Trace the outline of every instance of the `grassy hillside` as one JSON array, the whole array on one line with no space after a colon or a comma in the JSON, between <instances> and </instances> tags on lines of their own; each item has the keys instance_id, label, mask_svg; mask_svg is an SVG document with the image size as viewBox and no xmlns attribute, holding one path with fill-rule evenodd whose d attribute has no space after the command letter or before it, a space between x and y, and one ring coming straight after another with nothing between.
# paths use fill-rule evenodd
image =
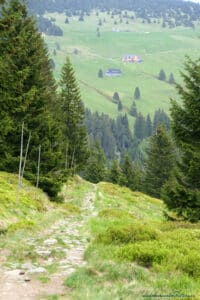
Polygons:
<instances>
[{"instance_id":1,"label":"grassy hillside","mask_svg":"<svg viewBox=\"0 0 200 300\"><path fill-rule=\"evenodd\" d=\"M15 227L31 227L34 225L34 221L37 217L37 214L40 213L45 212L53 207L48 198L42 191L35 188L29 183L25 180L23 180L23 186L20 191L18 201L16 196L17 194L17 181L18 183L17 175L15 175L3 172L0 172L0 231L9 230L14 230Z\"/></svg>"},{"instance_id":2,"label":"grassy hillside","mask_svg":"<svg viewBox=\"0 0 200 300\"><path fill-rule=\"evenodd\" d=\"M50 222L53 221L60 216L69 214L73 211L78 211L78 208L70 205L62 204L58 204L50 202L47 195L41 190L34 187L27 180L23 180L22 186L19 193L19 198L16 197L18 188L18 180L17 175L4 172L0 172L0 233L13 233L18 230L35 229L39 229L43 221L49 219Z\"/></svg>"},{"instance_id":3,"label":"grassy hillside","mask_svg":"<svg viewBox=\"0 0 200 300\"><path fill-rule=\"evenodd\" d=\"M137 102L138 111L142 111L145 114L154 112L156 108L161 108L167 111L169 107L169 97L176 97L174 86L167 83L159 81L157 78L160 69L164 69L168 79L171 72L174 74L175 80L180 81L180 70L183 70L183 64L186 53L196 59L199 55L199 47L200 43L199 38L200 28L198 24L195 30L181 27L176 29L163 29L160 24L142 24L141 20L133 20L129 19L129 24L125 24L125 21L120 25L118 16L113 19L105 13L100 13L97 17L94 11L91 15L86 17L84 22L78 22L78 17L69 18L70 24L64 24L65 16L61 14L52 14L47 16L52 16L56 19L56 23L61 27L64 33L64 37L59 37L45 36L45 40L48 45L53 58L56 64L55 75L57 80L66 55L69 55L74 65L81 89L82 97L87 107L109 114L113 117L117 116L117 106L110 101L114 92L118 91L124 106L124 112L127 112L133 100L134 87L139 86L141 91L142 99ZM97 74L100 67L104 72L109 68L120 68L122 72L122 76L118 78L108 78L98 79ZM125 54L139 54L145 62L137 64L124 64L121 59ZM55 43L59 44L61 50L57 50L57 55L53 56L53 52L56 48ZM98 26L99 19L107 21L101 26ZM99 27L101 36L97 37L96 30ZM119 32L112 32L113 28L119 29ZM74 54L74 49L78 49L78 54ZM114 25L115 20L118 24Z\"/></svg>"},{"instance_id":4,"label":"grassy hillside","mask_svg":"<svg viewBox=\"0 0 200 300\"><path fill-rule=\"evenodd\" d=\"M45 194L31 186L28 182L23 181L23 188L20 193L20 201L16 203L17 176L0 172L0 218L1 222L0 247L0 261L1 269L16 270L17 277L10 284L16 287L15 282L19 280L19 271L26 262L31 263L33 271L39 267L43 269L42 273L36 273L31 279L29 292L34 291L31 287L38 279L43 297L32 299L81 299L91 300L142 299L161 299L165 296L171 299L200 299L200 258L199 254L200 242L200 223L193 224L179 221L173 222L166 220L163 213L165 209L163 202L138 192L133 192L128 189L109 183L91 184L76 177L63 187L64 204L53 204L49 202ZM80 252L85 250L85 262L81 260ZM21 283L15 291L17 295L21 289ZM54 241L51 246L46 243ZM41 257L41 251L46 255ZM65 289L62 287L65 279ZM0 271L0 277L4 274Z\"/></svg>"},{"instance_id":5,"label":"grassy hillside","mask_svg":"<svg viewBox=\"0 0 200 300\"><path fill-rule=\"evenodd\" d=\"M89 230L91 234L90 244L85 254L88 265L78 270L70 277L65 282L66 286L72 288L72 299L93 299L97 300L101 299L154 299L153 294L158 299L163 299L157 295L167 296L170 299L200 299L199 291L200 285L200 276L199 251L200 243L199 239L200 233L200 224L191 224L183 222L174 222L166 221L163 214L164 206L162 201L152 198L137 192L132 192L126 188L124 188L107 183L100 183L98 186L97 195L95 204L98 215L92 218L86 230Z\"/></svg>"}]
</instances>

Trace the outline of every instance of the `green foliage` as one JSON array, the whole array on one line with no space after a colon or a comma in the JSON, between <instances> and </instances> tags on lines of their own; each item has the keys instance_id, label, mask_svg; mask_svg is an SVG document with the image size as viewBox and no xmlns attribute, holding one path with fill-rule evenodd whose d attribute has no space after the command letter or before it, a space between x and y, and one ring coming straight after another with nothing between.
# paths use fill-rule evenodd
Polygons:
<instances>
[{"instance_id":1,"label":"green foliage","mask_svg":"<svg viewBox=\"0 0 200 300\"><path fill-rule=\"evenodd\" d=\"M117 159L115 159L111 161L111 165L108 171L108 181L109 181L116 184L123 184L124 180L124 177L121 169L119 165L119 163Z\"/></svg>"},{"instance_id":2,"label":"green foliage","mask_svg":"<svg viewBox=\"0 0 200 300\"><path fill-rule=\"evenodd\" d=\"M85 169L83 175L84 178L89 181L95 183L97 183L104 180L105 179L106 171L106 162L105 155L98 141L97 140L90 148L90 155L88 160L87 161Z\"/></svg>"},{"instance_id":3,"label":"green foliage","mask_svg":"<svg viewBox=\"0 0 200 300\"><path fill-rule=\"evenodd\" d=\"M175 81L173 73L170 73L169 80L168 79L169 84L174 84L175 82Z\"/></svg>"},{"instance_id":4,"label":"green foliage","mask_svg":"<svg viewBox=\"0 0 200 300\"><path fill-rule=\"evenodd\" d=\"M161 124L165 125L166 129L169 130L170 128L170 119L168 115L167 116L166 112L160 109L159 109L157 110L156 110L154 114L153 125L153 131L156 132L157 126Z\"/></svg>"},{"instance_id":5,"label":"green foliage","mask_svg":"<svg viewBox=\"0 0 200 300\"><path fill-rule=\"evenodd\" d=\"M200 149L199 145L200 141L200 104L198 100L199 95L200 71L200 60L194 61L188 58L185 64L186 73L182 73L185 86L176 85L179 94L182 100L182 105L180 106L176 101L172 100L171 112L172 122L172 129L173 133L181 152L181 160L177 165L177 169L170 181L165 186L163 192L163 198L168 206L170 208L176 211L186 219L193 221L200 220Z\"/></svg>"},{"instance_id":6,"label":"green foliage","mask_svg":"<svg viewBox=\"0 0 200 300\"><path fill-rule=\"evenodd\" d=\"M164 81L166 80L166 75L163 69L161 69L159 73L158 78L159 80Z\"/></svg>"},{"instance_id":7,"label":"green foliage","mask_svg":"<svg viewBox=\"0 0 200 300\"><path fill-rule=\"evenodd\" d=\"M136 261L140 264L146 267L150 267L154 264L160 264L164 259L169 252L169 250L167 251L164 246L160 243L159 244L154 241L148 242L144 241L144 242L139 244L129 245L122 247L117 251L117 255L120 260Z\"/></svg>"},{"instance_id":8,"label":"green foliage","mask_svg":"<svg viewBox=\"0 0 200 300\"><path fill-rule=\"evenodd\" d=\"M59 174L61 160L60 143L60 131L57 127L56 108L56 98L55 83L52 75L50 62L45 45L40 35L37 31L34 21L28 14L26 7L20 0L11 0L7 5L3 6L0 21L0 80L1 84L0 93L0 103L1 107L0 118L0 131L1 141L0 154L1 158L0 165L1 170L13 172L17 172L19 163L19 150L21 130L22 123L24 122L24 148L27 142L30 131L31 133L31 141L28 154L24 176L31 179L35 184L36 178L38 151L39 144L42 149L40 172L41 176L48 176L55 179L52 183L56 182L57 175Z\"/></svg>"},{"instance_id":9,"label":"green foliage","mask_svg":"<svg viewBox=\"0 0 200 300\"><path fill-rule=\"evenodd\" d=\"M168 135L164 126L158 126L156 134L151 137L149 147L147 150L148 157L146 163L145 170L146 168L145 181L146 192L151 195L159 198L160 196L162 186L164 185L169 178L173 168L175 159L174 154L174 147L170 138Z\"/></svg>"},{"instance_id":10,"label":"green foliage","mask_svg":"<svg viewBox=\"0 0 200 300\"><path fill-rule=\"evenodd\" d=\"M146 123L145 120L144 116L140 113L139 113L136 118L136 120L134 126L134 132L135 136L139 139L143 139L145 136Z\"/></svg>"},{"instance_id":11,"label":"green foliage","mask_svg":"<svg viewBox=\"0 0 200 300\"><path fill-rule=\"evenodd\" d=\"M96 242L107 244L121 244L134 243L138 241L142 241L155 240L159 237L158 231L157 231L148 224L132 223L134 224L122 225L116 225L108 227L106 231L97 235L96 240Z\"/></svg>"},{"instance_id":12,"label":"green foliage","mask_svg":"<svg viewBox=\"0 0 200 300\"><path fill-rule=\"evenodd\" d=\"M135 187L135 175L134 171L133 164L128 154L126 154L124 158L124 160L122 164L122 166L121 168L125 179L125 183L124 184L131 189L134 189Z\"/></svg>"},{"instance_id":13,"label":"green foliage","mask_svg":"<svg viewBox=\"0 0 200 300\"><path fill-rule=\"evenodd\" d=\"M153 126L150 115L148 113L146 120L145 132L145 136L148 137L152 136L153 130Z\"/></svg>"},{"instance_id":14,"label":"green foliage","mask_svg":"<svg viewBox=\"0 0 200 300\"><path fill-rule=\"evenodd\" d=\"M168 207L173 210L180 216L192 222L198 221L199 219L199 212L200 194L197 190L191 191L193 190L187 189L184 185L177 182L176 178L172 177L165 183L161 191L161 196L164 200Z\"/></svg>"},{"instance_id":15,"label":"green foliage","mask_svg":"<svg viewBox=\"0 0 200 300\"><path fill-rule=\"evenodd\" d=\"M88 151L87 134L85 124L85 114L83 104L81 100L79 88L76 81L73 68L68 57L64 66L63 66L60 83L61 89L60 95L61 113L61 121L63 130L63 134L65 141L65 152L66 152L64 165L65 164L65 169L69 169L72 174L82 169L88 157Z\"/></svg>"},{"instance_id":16,"label":"green foliage","mask_svg":"<svg viewBox=\"0 0 200 300\"><path fill-rule=\"evenodd\" d=\"M120 100L120 98L118 92L114 92L113 97L114 98L112 98L114 103L118 104Z\"/></svg>"},{"instance_id":17,"label":"green foliage","mask_svg":"<svg viewBox=\"0 0 200 300\"><path fill-rule=\"evenodd\" d=\"M130 111L131 112L129 112L131 116L136 117L137 117L137 109L135 101L134 100L131 106Z\"/></svg>"},{"instance_id":18,"label":"green foliage","mask_svg":"<svg viewBox=\"0 0 200 300\"><path fill-rule=\"evenodd\" d=\"M123 110L123 106L121 101L119 99L118 106L118 111L122 111Z\"/></svg>"},{"instance_id":19,"label":"green foliage","mask_svg":"<svg viewBox=\"0 0 200 300\"><path fill-rule=\"evenodd\" d=\"M29 183L23 179L22 185L23 183L19 196L19 202L16 201L17 182L17 176L15 175L3 172L0 172L0 232L5 233L9 230L11 232L20 229L30 229L34 227L36 215L47 211L48 207L51 208L51 204L49 203L47 198L43 192L35 188Z\"/></svg>"},{"instance_id":20,"label":"green foliage","mask_svg":"<svg viewBox=\"0 0 200 300\"><path fill-rule=\"evenodd\" d=\"M102 69L99 69L98 74L98 78L103 78L103 73Z\"/></svg>"},{"instance_id":21,"label":"green foliage","mask_svg":"<svg viewBox=\"0 0 200 300\"><path fill-rule=\"evenodd\" d=\"M25 221L21 221L13 224L10 224L8 228L8 232L15 232L17 230L26 229L30 229L34 228L35 224L32 220L23 220Z\"/></svg>"},{"instance_id":22,"label":"green foliage","mask_svg":"<svg viewBox=\"0 0 200 300\"><path fill-rule=\"evenodd\" d=\"M134 98L135 100L139 100L141 97L140 91L139 87L136 87L134 93Z\"/></svg>"}]
</instances>

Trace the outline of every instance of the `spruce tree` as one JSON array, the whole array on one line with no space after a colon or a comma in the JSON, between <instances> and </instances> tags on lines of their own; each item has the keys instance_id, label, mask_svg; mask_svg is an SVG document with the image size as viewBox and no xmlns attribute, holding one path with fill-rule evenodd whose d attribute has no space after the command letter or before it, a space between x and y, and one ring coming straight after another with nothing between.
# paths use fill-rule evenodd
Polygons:
<instances>
[{"instance_id":1,"label":"spruce tree","mask_svg":"<svg viewBox=\"0 0 200 300\"><path fill-rule=\"evenodd\" d=\"M40 34L38 33L33 19L29 16L25 5L19 0L10 0L8 4L2 7L0 22L0 109L0 132L1 140L0 155L1 159L0 164L0 169L11 172L18 172L19 150L21 127L24 122L24 139L26 142L31 131L31 142L26 164L25 177L31 179L32 182L36 183L36 177L38 148L41 144L40 186L52 196L55 196L59 188L59 180L56 179L59 174L61 159L60 145L61 135L60 131L57 127L56 117L53 112L53 106L56 111L56 97L55 84L51 70L50 62L46 48Z\"/></svg>"},{"instance_id":2,"label":"spruce tree","mask_svg":"<svg viewBox=\"0 0 200 300\"><path fill-rule=\"evenodd\" d=\"M136 120L134 126L134 132L135 136L139 139L143 139L145 136L146 124L144 116L140 113L139 114L136 118Z\"/></svg>"},{"instance_id":3,"label":"spruce tree","mask_svg":"<svg viewBox=\"0 0 200 300\"><path fill-rule=\"evenodd\" d=\"M119 103L120 99L118 92L114 92L113 97L113 102L117 104Z\"/></svg>"},{"instance_id":4,"label":"spruce tree","mask_svg":"<svg viewBox=\"0 0 200 300\"><path fill-rule=\"evenodd\" d=\"M184 81L184 86L176 85L176 87L182 101L182 105L180 105L174 100L172 100L171 110L172 126L172 131L182 154L174 175L166 185L163 190L163 197L169 208L173 209L180 215L187 219L194 221L200 220L200 112L199 90L200 82L200 59L193 61L188 57L185 64L186 73L181 73Z\"/></svg>"},{"instance_id":5,"label":"spruce tree","mask_svg":"<svg viewBox=\"0 0 200 300\"><path fill-rule=\"evenodd\" d=\"M131 160L129 155L126 152L124 159L123 164L122 162L122 167L121 167L125 180L125 185L131 189L133 190L135 186L134 185L135 176L133 166L133 164Z\"/></svg>"},{"instance_id":6,"label":"spruce tree","mask_svg":"<svg viewBox=\"0 0 200 300\"><path fill-rule=\"evenodd\" d=\"M152 135L153 131L153 127L150 115L148 114L146 119L145 130L145 135L146 137L150 137Z\"/></svg>"},{"instance_id":7,"label":"spruce tree","mask_svg":"<svg viewBox=\"0 0 200 300\"><path fill-rule=\"evenodd\" d=\"M124 178L123 173L120 167L117 159L113 159L115 160L112 160L110 168L108 174L108 181L109 181L115 184L123 184L124 182Z\"/></svg>"},{"instance_id":8,"label":"spruce tree","mask_svg":"<svg viewBox=\"0 0 200 300\"><path fill-rule=\"evenodd\" d=\"M84 178L89 181L95 183L97 183L104 180L105 179L106 171L106 160L104 152L100 145L100 144L97 140L90 148L90 155L88 160L86 164L86 167L83 174L84 174Z\"/></svg>"},{"instance_id":9,"label":"spruce tree","mask_svg":"<svg viewBox=\"0 0 200 300\"><path fill-rule=\"evenodd\" d=\"M139 100L141 97L140 91L139 87L136 87L134 93L134 98L135 100Z\"/></svg>"},{"instance_id":10,"label":"spruce tree","mask_svg":"<svg viewBox=\"0 0 200 300\"><path fill-rule=\"evenodd\" d=\"M85 123L85 113L83 103L82 104L79 88L75 76L74 71L69 58L67 58L62 70L60 84L61 90L60 94L61 110L61 120L63 124L63 132L64 138L66 142L66 168L69 169L72 174L76 171L78 171L82 169L88 157L88 150L87 133Z\"/></svg>"},{"instance_id":11,"label":"spruce tree","mask_svg":"<svg viewBox=\"0 0 200 300\"><path fill-rule=\"evenodd\" d=\"M158 78L159 80L164 81L166 80L166 75L163 69L161 69L159 73Z\"/></svg>"},{"instance_id":12,"label":"spruce tree","mask_svg":"<svg viewBox=\"0 0 200 300\"><path fill-rule=\"evenodd\" d=\"M131 116L136 117L137 115L137 109L135 101L133 101L133 102L130 109L130 114Z\"/></svg>"},{"instance_id":13,"label":"spruce tree","mask_svg":"<svg viewBox=\"0 0 200 300\"><path fill-rule=\"evenodd\" d=\"M169 84L174 84L175 82L175 80L173 74L174 73L170 73L169 80L168 79Z\"/></svg>"},{"instance_id":14,"label":"spruce tree","mask_svg":"<svg viewBox=\"0 0 200 300\"><path fill-rule=\"evenodd\" d=\"M122 111L123 110L123 106L121 101L119 99L118 106L118 111Z\"/></svg>"},{"instance_id":15,"label":"spruce tree","mask_svg":"<svg viewBox=\"0 0 200 300\"><path fill-rule=\"evenodd\" d=\"M98 78L103 78L103 73L102 69L99 69L98 74Z\"/></svg>"},{"instance_id":16,"label":"spruce tree","mask_svg":"<svg viewBox=\"0 0 200 300\"><path fill-rule=\"evenodd\" d=\"M174 163L174 150L172 142L166 131L165 127L163 125L159 125L155 134L151 137L149 145L147 152L148 157L146 161L145 168L146 173L145 176L145 182L146 192L152 196L159 198L162 186L166 183L170 176Z\"/></svg>"}]
</instances>

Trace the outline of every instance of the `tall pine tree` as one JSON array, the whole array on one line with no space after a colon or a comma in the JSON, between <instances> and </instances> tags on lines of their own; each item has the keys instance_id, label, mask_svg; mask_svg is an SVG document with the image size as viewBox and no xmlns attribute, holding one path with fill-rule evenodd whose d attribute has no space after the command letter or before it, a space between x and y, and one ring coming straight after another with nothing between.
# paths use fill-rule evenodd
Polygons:
<instances>
[{"instance_id":1,"label":"tall pine tree","mask_svg":"<svg viewBox=\"0 0 200 300\"><path fill-rule=\"evenodd\" d=\"M89 181L95 183L97 183L104 180L106 175L106 160L104 152L100 145L100 144L97 140L90 148L90 156L86 164L86 167L84 173L84 178Z\"/></svg>"},{"instance_id":2,"label":"tall pine tree","mask_svg":"<svg viewBox=\"0 0 200 300\"><path fill-rule=\"evenodd\" d=\"M2 7L0 19L0 104L1 108L0 113L0 134L1 140L0 155L1 159L0 164L0 169L11 172L18 172L19 150L21 127L24 122L24 139L26 142L31 131L31 141L25 171L25 177L29 178L32 182L36 181L38 150L39 145L41 145L40 186L52 196L55 196L59 188L57 175L59 174L61 160L60 141L61 137L56 122L56 115L52 116L56 106L56 98L55 83L52 75L48 53L40 34L38 33L33 19L29 16L25 5L19 0L12 0Z\"/></svg>"},{"instance_id":3,"label":"tall pine tree","mask_svg":"<svg viewBox=\"0 0 200 300\"><path fill-rule=\"evenodd\" d=\"M65 164L66 168L73 174L75 171L81 171L89 155L88 150L88 146L87 133L85 123L85 112L84 107L82 102L78 85L75 77L74 70L68 57L62 70L60 85L61 87L60 97L61 109L61 120L63 124L63 133L66 145L65 150L66 151Z\"/></svg>"},{"instance_id":4,"label":"tall pine tree","mask_svg":"<svg viewBox=\"0 0 200 300\"><path fill-rule=\"evenodd\" d=\"M146 172L145 177L145 182L146 192L151 195L159 198L162 186L164 185L169 178L174 164L174 150L173 145L170 138L167 133L166 129L163 125L159 125L156 132L150 139L150 143L147 152L148 156L145 167Z\"/></svg>"},{"instance_id":5,"label":"tall pine tree","mask_svg":"<svg viewBox=\"0 0 200 300\"><path fill-rule=\"evenodd\" d=\"M182 106L173 100L171 108L172 128L173 133L181 152L181 161L179 161L175 174L165 186L163 190L163 197L169 208L173 209L180 215L187 219L194 221L200 220L200 95L199 91L200 81L200 59L193 61L188 57L185 66L186 73L181 73L184 81L184 86L176 85L179 94L182 100Z\"/></svg>"}]
</instances>

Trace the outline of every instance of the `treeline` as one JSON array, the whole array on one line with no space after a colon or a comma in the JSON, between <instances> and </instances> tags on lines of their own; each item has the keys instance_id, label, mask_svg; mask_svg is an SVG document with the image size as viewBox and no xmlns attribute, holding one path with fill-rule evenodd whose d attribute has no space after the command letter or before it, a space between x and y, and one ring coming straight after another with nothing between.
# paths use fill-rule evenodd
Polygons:
<instances>
[{"instance_id":1,"label":"treeline","mask_svg":"<svg viewBox=\"0 0 200 300\"><path fill-rule=\"evenodd\" d=\"M130 128L128 118L126 114L120 114L115 120L110 118L107 114L92 113L89 109L86 109L86 124L89 137L90 141L99 141L100 145L103 149L108 160L112 160L115 156L122 157L127 153L129 154L132 160L136 160L143 161L144 158L143 151L140 150L140 145L142 140L151 136L156 132L156 129L159 124L164 124L167 129L170 130L170 120L168 116L164 111L160 109L155 112L152 121L150 115L148 115L145 117L140 113L137 115L135 123L134 128Z\"/></svg>"},{"instance_id":2,"label":"treeline","mask_svg":"<svg viewBox=\"0 0 200 300\"><path fill-rule=\"evenodd\" d=\"M173 27L182 25L187 26L193 26L193 22L199 20L200 12L200 5L196 3L178 0L142 0L138 2L137 0L131 0L133 1L126 0L122 1L118 0L83 0L85 1L79 0L74 1L68 0L55 0L57 1L49 0L42 1L38 0L28 0L28 6L31 12L37 14L44 14L46 11L51 12L59 12L61 13L65 11L68 15L76 13L81 11L88 13L93 9L99 9L103 11L108 11L112 10L114 14L119 14L121 10L126 10L133 11L136 18L142 18L146 22L151 23L155 19L162 19L163 23L162 24L164 28L166 26Z\"/></svg>"}]
</instances>

